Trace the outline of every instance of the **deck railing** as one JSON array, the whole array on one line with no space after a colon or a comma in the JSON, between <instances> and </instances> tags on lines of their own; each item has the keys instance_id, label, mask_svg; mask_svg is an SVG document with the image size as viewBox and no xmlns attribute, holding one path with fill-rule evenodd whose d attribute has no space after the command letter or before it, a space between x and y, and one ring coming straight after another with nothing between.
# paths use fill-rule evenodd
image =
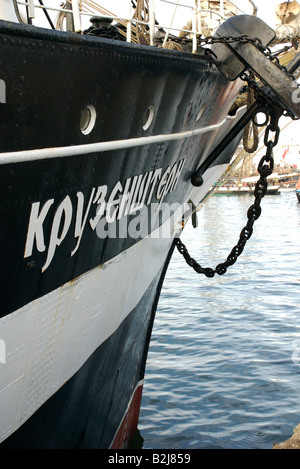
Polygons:
<instances>
[{"instance_id":1,"label":"deck railing","mask_svg":"<svg viewBox=\"0 0 300 469\"><path fill-rule=\"evenodd\" d=\"M162 45L165 46L171 31L175 34L189 34L192 39L192 51L197 52L197 37L202 35L201 16L206 13L212 15L221 22L226 18L225 13L225 4L224 0L219 0L218 9L204 9L201 5L201 0L192 0L189 5L180 2L180 0L159 0L160 3L170 4L171 16L171 22L167 25L162 24L156 25L154 0L147 0L147 21L142 17L133 16L134 10L132 6L131 0L127 0L127 16L123 17L117 16L105 9L101 7L101 0L97 2L94 0L66 0L64 7L54 7L50 5L45 5L43 0L39 0L38 4L33 0L15 0L18 5L26 7L26 12L29 23L36 18L36 9L41 9L45 12L52 11L65 15L72 15L73 23L73 30L78 33L82 33L84 19L96 15L104 19L111 19L124 25L126 30L126 41L133 42L132 26L136 25L147 28L150 46L154 44L154 38L157 28L165 30L165 37ZM181 27L177 27L173 24L175 15L179 8L187 8L191 10L191 29L186 29ZM230 4L235 8L238 13L244 13L233 1L226 0L226 5ZM249 0L254 10L255 6L253 0Z\"/></svg>"}]
</instances>

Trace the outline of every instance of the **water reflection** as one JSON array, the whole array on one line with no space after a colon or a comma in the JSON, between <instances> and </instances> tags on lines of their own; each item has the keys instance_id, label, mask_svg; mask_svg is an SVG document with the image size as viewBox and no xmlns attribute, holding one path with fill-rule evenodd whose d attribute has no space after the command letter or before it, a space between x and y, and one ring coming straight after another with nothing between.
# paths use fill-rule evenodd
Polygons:
<instances>
[{"instance_id":1,"label":"water reflection","mask_svg":"<svg viewBox=\"0 0 300 469\"><path fill-rule=\"evenodd\" d=\"M144 442L143 448L271 448L273 443L286 440L300 421L299 387L300 383L300 361L297 354L300 347L299 286L300 275L299 256L300 229L299 224L300 207L293 192L266 197L262 201L263 210L247 246L235 265L230 267L224 276L210 279L198 275L189 268L179 253L175 252L165 282L156 319L149 353L139 426ZM218 197L210 199L199 214L197 230L188 225L182 238L191 254L202 265L213 267L224 260L238 240L240 231L247 221L246 212L252 201L252 197Z\"/></svg>"}]
</instances>

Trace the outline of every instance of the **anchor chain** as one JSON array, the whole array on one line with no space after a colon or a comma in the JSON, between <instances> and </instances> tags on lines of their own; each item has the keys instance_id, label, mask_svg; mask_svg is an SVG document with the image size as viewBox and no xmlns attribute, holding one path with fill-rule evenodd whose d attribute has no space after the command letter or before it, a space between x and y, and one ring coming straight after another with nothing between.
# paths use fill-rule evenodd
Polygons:
<instances>
[{"instance_id":1,"label":"anchor chain","mask_svg":"<svg viewBox=\"0 0 300 469\"><path fill-rule=\"evenodd\" d=\"M280 63L279 58L274 54L269 46L263 46L261 39L257 38L258 37L253 38L245 34L243 34L239 36L213 37L213 36L200 37L199 42L206 45L212 45L218 43L226 44L229 45L237 42L244 43L250 43L263 53L267 59L274 63L277 67L283 71L288 75L290 79L296 82L296 78L294 74L290 73L286 67ZM297 83L297 87L299 86Z\"/></svg>"},{"instance_id":2,"label":"anchor chain","mask_svg":"<svg viewBox=\"0 0 300 469\"><path fill-rule=\"evenodd\" d=\"M282 65L277 55L273 54L271 48L268 46L264 46L261 40L257 37L253 38L245 34L238 36L215 37L213 36L200 37L199 42L205 45L211 45L219 43L226 45L233 44L237 42L242 43L251 43L255 47L270 61L276 65L276 67L286 74L292 82L295 89L300 89L300 83L297 82L295 74L289 72L286 66ZM257 81L256 81L252 72L246 69L245 71L240 74L240 78L248 84L249 88L252 88L257 97L262 96L264 101L272 105L276 104L271 96L266 95ZM293 115L289 109L282 109L282 115L289 117L293 120L298 120L299 118Z\"/></svg>"},{"instance_id":3,"label":"anchor chain","mask_svg":"<svg viewBox=\"0 0 300 469\"><path fill-rule=\"evenodd\" d=\"M207 277L214 277L215 274L222 275L226 273L228 267L234 264L243 251L246 244L253 232L253 228L255 221L261 216L261 199L266 195L268 184L267 177L272 174L274 165L273 152L273 148L277 145L280 132L278 122L281 115L281 111L272 110L267 117L269 123L266 128L264 138L264 143L266 147L266 153L261 159L258 165L258 171L260 177L255 186L254 195L255 196L254 203L249 208L247 214L248 221L242 230L237 244L233 248L225 261L217 265L215 269L208 267L203 267L194 259L190 255L186 247L179 238L176 238L175 243L178 250L183 256L188 264L199 274L203 274ZM273 139L269 136L272 131L274 134Z\"/></svg>"},{"instance_id":4,"label":"anchor chain","mask_svg":"<svg viewBox=\"0 0 300 469\"><path fill-rule=\"evenodd\" d=\"M277 145L280 132L278 121L282 114L288 116L293 120L299 119L291 113L288 109L284 109L277 104L271 96L267 95L255 79L251 71L246 70L240 74L240 78L248 84L249 88L253 89L256 99L266 104L260 110L266 114L266 121L262 124L258 124L253 118L253 124L257 126L263 126L270 122L266 127L264 138L264 143L266 147L266 153L261 159L258 165L258 172L260 177L255 186L254 195L254 203L249 208L247 214L248 221L242 230L237 244L233 248L225 261L217 265L215 269L208 267L202 267L195 259L191 257L186 247L179 238L175 238L175 244L178 250L183 256L188 264L199 274L203 274L208 277L214 277L215 274L221 275L225 274L229 266L234 264L243 251L246 244L253 232L253 228L255 221L261 216L261 201L267 191L268 184L267 177L272 174L274 165L273 152L273 148ZM235 42L245 43L250 42L265 55L267 59L271 61L288 76L298 89L300 86L295 77L285 66L281 65L277 56L273 55L271 50L268 46L264 46L259 38L250 38L247 34L235 37L232 36L217 38L211 36L204 38L199 38L200 42L209 45L216 43L231 44ZM274 139L270 138L270 132L274 132Z\"/></svg>"}]
</instances>

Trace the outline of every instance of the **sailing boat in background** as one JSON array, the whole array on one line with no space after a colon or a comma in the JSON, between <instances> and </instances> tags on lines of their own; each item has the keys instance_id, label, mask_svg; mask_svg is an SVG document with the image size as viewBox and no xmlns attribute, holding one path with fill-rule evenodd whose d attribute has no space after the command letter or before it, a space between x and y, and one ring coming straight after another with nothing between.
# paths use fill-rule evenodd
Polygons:
<instances>
[{"instance_id":1,"label":"sailing boat in background","mask_svg":"<svg viewBox=\"0 0 300 469\"><path fill-rule=\"evenodd\" d=\"M296 194L299 204L300 202L300 177L299 177L296 188Z\"/></svg>"}]
</instances>

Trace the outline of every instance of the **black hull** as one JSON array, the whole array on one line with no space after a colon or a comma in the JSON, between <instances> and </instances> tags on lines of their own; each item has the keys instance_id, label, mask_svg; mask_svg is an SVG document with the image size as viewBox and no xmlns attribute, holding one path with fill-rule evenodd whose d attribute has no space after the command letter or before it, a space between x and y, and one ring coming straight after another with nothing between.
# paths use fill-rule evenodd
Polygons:
<instances>
[{"instance_id":1,"label":"black hull","mask_svg":"<svg viewBox=\"0 0 300 469\"><path fill-rule=\"evenodd\" d=\"M207 58L173 54L168 52L106 40L84 37L80 41L76 35L18 27L11 24L0 26L0 44L3 63L9 64L14 55L14 67L2 65L0 78L7 83L6 104L0 107L0 152L19 152L34 149L83 145L97 142L137 138L151 135L181 132L216 123L225 117L233 98L237 85L227 82ZM169 204L187 201L191 190L190 177L203 157L220 139L220 132L207 132L199 137L147 145L111 152L78 155L74 157L45 159L22 162L2 165L0 174L1 220L12 220L2 229L1 272L0 282L4 292L9 291L12 282L17 283L15 296L1 296L1 317L9 313L94 267L105 262L131 246L137 241L128 238L100 240L92 230L85 229L78 252L70 258L77 241L74 235L75 216L78 209L77 193L81 192L86 208L94 187L107 186L107 198L119 180L125 190L126 181L138 175L146 176L152 171L161 169L161 176L167 169L184 162L176 190L167 193L163 201ZM64 248L55 256L40 280L40 272L46 261L46 250L36 251L33 240L32 246L35 256L23 257L32 202L40 202L39 213L44 204L53 199L43 226L45 233L50 233L55 211L66 198L70 199L72 214L71 225L63 242ZM95 129L88 135L83 135L79 127L81 111L89 104L93 104L98 113ZM149 105L157 107L152 127L145 132L142 127L143 116ZM228 163L231 155L222 153L215 165ZM206 110L198 123L197 114L203 105ZM92 203L90 216L96 213L97 203ZM153 195L150 202L159 202ZM229 96L224 99L225 91Z\"/></svg>"},{"instance_id":2,"label":"black hull","mask_svg":"<svg viewBox=\"0 0 300 469\"><path fill-rule=\"evenodd\" d=\"M2 337L7 345L7 361L1 366L5 372L0 381L3 400L0 432L3 448L102 448L126 446L135 427L140 396L134 397L143 375L155 310L173 239L166 242L145 243L142 236L100 236L95 221L100 204L112 202L115 218L108 225L119 233L121 220L133 221L137 213L120 213L125 206L130 211L135 203L161 204L156 226L161 226L171 218L168 206L187 203L195 192L189 179L195 170L233 125L221 126L241 85L226 80L217 70L209 57L185 54L101 39L20 26L2 22L0 26L0 43L2 62L0 77L7 84L6 104L0 106L0 217L4 222L1 226L0 320L3 325ZM217 127L197 135L128 146L110 150L92 151L86 145L185 132L212 125ZM208 171L207 187L200 188L195 197L199 203L227 165L238 141L227 151L223 152ZM87 135L80 130L81 112L91 104L98 114L93 130ZM13 394L18 401L18 417L12 419L7 404ZM128 432L123 434L122 419L130 417L130 401L135 407ZM153 123L146 130L143 118L150 106L154 109ZM144 237L153 231L151 222L144 233ZM23 355L17 353L17 343L22 343ZM127 202L123 207L121 197L125 193ZM84 284L87 292L79 290Z\"/></svg>"},{"instance_id":3,"label":"black hull","mask_svg":"<svg viewBox=\"0 0 300 469\"><path fill-rule=\"evenodd\" d=\"M75 375L51 398L17 431L1 444L3 449L19 448L24 449L105 449L114 447L114 442L121 422L126 415L128 405L138 387L142 388L146 359L157 304L162 284L168 264L174 248L172 246L161 275L154 280L135 309L130 313L120 326L90 357ZM133 436L132 429L122 437L122 443L126 446ZM138 407L132 411L138 416L140 400L132 404ZM138 421L134 421L135 427Z\"/></svg>"}]
</instances>

